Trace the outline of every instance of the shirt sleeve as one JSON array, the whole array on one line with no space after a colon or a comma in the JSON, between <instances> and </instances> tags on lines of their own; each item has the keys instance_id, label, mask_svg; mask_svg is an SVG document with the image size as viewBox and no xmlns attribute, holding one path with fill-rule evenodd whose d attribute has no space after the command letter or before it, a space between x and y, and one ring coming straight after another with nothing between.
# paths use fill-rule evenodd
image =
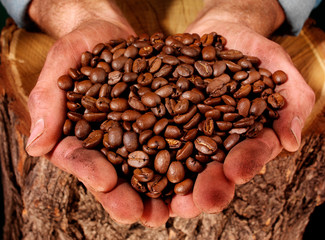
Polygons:
<instances>
[{"instance_id":1,"label":"shirt sleeve","mask_svg":"<svg viewBox=\"0 0 325 240\"><path fill-rule=\"evenodd\" d=\"M279 0L279 2L282 7L284 11L286 16L286 20L289 25L291 33L295 35L298 35L302 28L305 22L309 16L312 10L320 4L321 0Z\"/></svg>"},{"instance_id":2,"label":"shirt sleeve","mask_svg":"<svg viewBox=\"0 0 325 240\"><path fill-rule=\"evenodd\" d=\"M14 20L19 27L25 27L28 21L27 20L27 12L28 6L31 0L0 0L0 1L8 13Z\"/></svg>"}]
</instances>

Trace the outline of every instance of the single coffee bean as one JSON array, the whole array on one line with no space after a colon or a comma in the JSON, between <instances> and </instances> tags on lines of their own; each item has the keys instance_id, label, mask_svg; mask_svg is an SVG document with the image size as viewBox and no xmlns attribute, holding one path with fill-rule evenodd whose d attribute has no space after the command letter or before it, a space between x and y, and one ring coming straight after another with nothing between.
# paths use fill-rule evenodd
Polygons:
<instances>
[{"instance_id":1,"label":"single coffee bean","mask_svg":"<svg viewBox=\"0 0 325 240\"><path fill-rule=\"evenodd\" d=\"M145 167L143 168L138 168L134 169L133 173L134 177L138 179L141 182L148 182L152 180L154 176L154 171L152 169Z\"/></svg>"},{"instance_id":2,"label":"single coffee bean","mask_svg":"<svg viewBox=\"0 0 325 240\"><path fill-rule=\"evenodd\" d=\"M71 134L72 133L73 125L72 121L70 119L66 119L63 126L63 134L67 136Z\"/></svg>"},{"instance_id":3,"label":"single coffee bean","mask_svg":"<svg viewBox=\"0 0 325 240\"><path fill-rule=\"evenodd\" d=\"M169 122L167 118L163 118L159 120L155 123L155 124L153 128L154 133L157 135L158 135L165 129Z\"/></svg>"},{"instance_id":4,"label":"single coffee bean","mask_svg":"<svg viewBox=\"0 0 325 240\"><path fill-rule=\"evenodd\" d=\"M118 97L126 91L128 87L128 84L124 82L117 82L119 83L115 84L111 91L111 96L112 98L116 98Z\"/></svg>"},{"instance_id":5,"label":"single coffee bean","mask_svg":"<svg viewBox=\"0 0 325 240\"><path fill-rule=\"evenodd\" d=\"M159 104L161 103L161 99L160 96L153 92L150 91L146 93L141 97L141 102L146 106L151 108L155 107Z\"/></svg>"},{"instance_id":6,"label":"single coffee bean","mask_svg":"<svg viewBox=\"0 0 325 240\"><path fill-rule=\"evenodd\" d=\"M90 149L94 148L99 145L102 141L104 133L102 130L95 130L89 134L87 138L83 141L83 147Z\"/></svg>"},{"instance_id":7,"label":"single coffee bean","mask_svg":"<svg viewBox=\"0 0 325 240\"><path fill-rule=\"evenodd\" d=\"M185 134L181 139L183 141L191 141L195 139L197 135L198 131L199 130L195 128L193 129L188 130Z\"/></svg>"},{"instance_id":8,"label":"single coffee bean","mask_svg":"<svg viewBox=\"0 0 325 240\"><path fill-rule=\"evenodd\" d=\"M70 111L67 113L68 120L69 118L71 121L76 122L82 119L83 119L83 115L79 113Z\"/></svg>"},{"instance_id":9,"label":"single coffee bean","mask_svg":"<svg viewBox=\"0 0 325 240\"><path fill-rule=\"evenodd\" d=\"M177 139L181 137L182 135L181 131L177 126L169 125L168 125L165 130L164 136L167 138L172 138Z\"/></svg>"},{"instance_id":10,"label":"single coffee bean","mask_svg":"<svg viewBox=\"0 0 325 240\"><path fill-rule=\"evenodd\" d=\"M150 112L147 112L139 117L136 121L136 123L141 130L145 130L153 127L157 120L154 114Z\"/></svg>"},{"instance_id":11,"label":"single coffee bean","mask_svg":"<svg viewBox=\"0 0 325 240\"><path fill-rule=\"evenodd\" d=\"M200 136L196 138L194 142L195 146L196 149L200 152L207 155L212 155L218 148L217 143L211 138L207 136Z\"/></svg>"},{"instance_id":12,"label":"single coffee bean","mask_svg":"<svg viewBox=\"0 0 325 240\"><path fill-rule=\"evenodd\" d=\"M123 143L125 147L128 152L132 152L136 150L137 150L138 146L139 146L138 137L137 133L136 133L132 131L128 131L123 134Z\"/></svg>"},{"instance_id":13,"label":"single coffee bean","mask_svg":"<svg viewBox=\"0 0 325 240\"><path fill-rule=\"evenodd\" d=\"M210 66L208 62L199 60L200 61L196 61L194 65L195 68L200 75L201 76L206 78L211 76L213 74L213 70L211 66Z\"/></svg>"},{"instance_id":14,"label":"single coffee bean","mask_svg":"<svg viewBox=\"0 0 325 240\"><path fill-rule=\"evenodd\" d=\"M104 69L100 68L96 68L98 67L94 68L91 71L89 78L92 83L104 83L106 79L107 75L107 74Z\"/></svg>"},{"instance_id":15,"label":"single coffee bean","mask_svg":"<svg viewBox=\"0 0 325 240\"><path fill-rule=\"evenodd\" d=\"M171 158L170 154L168 150L162 150L157 153L157 154L154 161L154 168L157 172L161 174L165 174L167 171L170 164Z\"/></svg>"},{"instance_id":16,"label":"single coffee bean","mask_svg":"<svg viewBox=\"0 0 325 240\"><path fill-rule=\"evenodd\" d=\"M169 167L166 175L168 179L171 183L176 183L180 182L184 179L185 175L185 169L183 165L180 161L172 161Z\"/></svg>"},{"instance_id":17,"label":"single coffee bean","mask_svg":"<svg viewBox=\"0 0 325 240\"><path fill-rule=\"evenodd\" d=\"M137 168L141 168L146 167L149 163L150 162L148 154L144 153L146 152L140 151L139 150L137 151L131 152L128 156L128 164L132 167Z\"/></svg>"},{"instance_id":18,"label":"single coffee bean","mask_svg":"<svg viewBox=\"0 0 325 240\"><path fill-rule=\"evenodd\" d=\"M267 102L275 109L282 109L280 108L284 107L285 103L284 97L281 94L277 93L272 93L274 94L269 95L267 99Z\"/></svg>"},{"instance_id":19,"label":"single coffee bean","mask_svg":"<svg viewBox=\"0 0 325 240\"><path fill-rule=\"evenodd\" d=\"M279 85L285 83L288 79L287 74L281 70L279 70L275 72L272 75L272 80L273 80L275 84Z\"/></svg>"},{"instance_id":20,"label":"single coffee bean","mask_svg":"<svg viewBox=\"0 0 325 240\"><path fill-rule=\"evenodd\" d=\"M181 147L182 143L180 140L176 139L167 138L165 139L167 143L169 148L172 149L179 149Z\"/></svg>"},{"instance_id":21,"label":"single coffee bean","mask_svg":"<svg viewBox=\"0 0 325 240\"><path fill-rule=\"evenodd\" d=\"M60 88L65 91L72 90L74 86L74 85L73 81L71 77L67 75L64 75L60 77L59 78L57 82L58 82L59 89Z\"/></svg>"},{"instance_id":22,"label":"single coffee bean","mask_svg":"<svg viewBox=\"0 0 325 240\"><path fill-rule=\"evenodd\" d=\"M147 188L145 183L139 181L137 177L134 174L131 179L131 186L137 191L141 193L143 193L147 192Z\"/></svg>"},{"instance_id":23,"label":"single coffee bean","mask_svg":"<svg viewBox=\"0 0 325 240\"><path fill-rule=\"evenodd\" d=\"M181 161L186 159L192 154L194 147L193 143L191 142L186 142L184 146L180 149L177 152L176 156L176 160L177 160Z\"/></svg>"},{"instance_id":24,"label":"single coffee bean","mask_svg":"<svg viewBox=\"0 0 325 240\"><path fill-rule=\"evenodd\" d=\"M112 151L108 151L106 155L107 159L114 165L121 165L119 164L123 163L124 159L119 155Z\"/></svg>"},{"instance_id":25,"label":"single coffee bean","mask_svg":"<svg viewBox=\"0 0 325 240\"><path fill-rule=\"evenodd\" d=\"M266 101L261 98L257 98L253 100L250 108L250 114L256 117L260 116L265 110L267 106L267 105Z\"/></svg>"},{"instance_id":26,"label":"single coffee bean","mask_svg":"<svg viewBox=\"0 0 325 240\"><path fill-rule=\"evenodd\" d=\"M123 98L113 98L110 103L110 109L113 111L122 112L127 110L129 106L128 103L127 99Z\"/></svg>"},{"instance_id":27,"label":"single coffee bean","mask_svg":"<svg viewBox=\"0 0 325 240\"><path fill-rule=\"evenodd\" d=\"M187 169L191 171L192 172L199 173L203 171L204 169L204 164L199 161L198 161L191 157L189 157L188 159L187 157L185 164L186 162L186 165Z\"/></svg>"},{"instance_id":28,"label":"single coffee bean","mask_svg":"<svg viewBox=\"0 0 325 240\"><path fill-rule=\"evenodd\" d=\"M166 188L168 183L168 179L164 176L163 176L156 174L151 181L147 182L147 186L149 191L152 193L157 194L161 194L162 191Z\"/></svg>"},{"instance_id":29,"label":"single coffee bean","mask_svg":"<svg viewBox=\"0 0 325 240\"><path fill-rule=\"evenodd\" d=\"M188 178L184 180L183 181L176 184L175 183L174 190L175 194L181 195L185 195L191 192L193 188L194 183L192 179Z\"/></svg>"},{"instance_id":30,"label":"single coffee bean","mask_svg":"<svg viewBox=\"0 0 325 240\"><path fill-rule=\"evenodd\" d=\"M160 136L153 136L153 137L149 139L147 144L149 148L156 149L164 149L166 146L166 142L164 138Z\"/></svg>"},{"instance_id":31,"label":"single coffee bean","mask_svg":"<svg viewBox=\"0 0 325 240\"><path fill-rule=\"evenodd\" d=\"M223 143L226 150L228 150L228 151L237 144L240 138L240 135L238 134L230 134L224 141L224 143Z\"/></svg>"},{"instance_id":32,"label":"single coffee bean","mask_svg":"<svg viewBox=\"0 0 325 240\"><path fill-rule=\"evenodd\" d=\"M99 111L107 113L108 111L109 113L110 107L110 102L111 100L107 98L103 97L101 97L97 99L96 102L96 107Z\"/></svg>"},{"instance_id":33,"label":"single coffee bean","mask_svg":"<svg viewBox=\"0 0 325 240\"><path fill-rule=\"evenodd\" d=\"M86 120L82 119L78 121L77 122L75 126L74 132L75 136L79 139L84 139L88 136L92 129L90 125Z\"/></svg>"}]
</instances>

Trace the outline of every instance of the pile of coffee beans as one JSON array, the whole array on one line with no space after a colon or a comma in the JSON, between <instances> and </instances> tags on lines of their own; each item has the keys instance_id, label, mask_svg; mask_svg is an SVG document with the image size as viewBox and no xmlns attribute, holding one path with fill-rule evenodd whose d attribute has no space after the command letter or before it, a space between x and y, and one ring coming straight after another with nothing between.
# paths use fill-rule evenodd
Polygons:
<instances>
[{"instance_id":1,"label":"pile of coffee beans","mask_svg":"<svg viewBox=\"0 0 325 240\"><path fill-rule=\"evenodd\" d=\"M228 152L239 142L246 138L256 137L266 125L271 126L273 120L279 117L277 110L285 106L285 100L280 94L275 92L275 86L286 82L287 76L281 69L273 73L264 68L259 68L260 60L254 56L247 56L237 50L225 48L225 38L213 32L202 36L186 33L166 36L159 32L152 35L142 34L137 37L131 36L127 39L118 39L96 45L91 52L87 51L81 55L81 67L68 69L68 74L58 78L58 87L66 91L67 103L67 117L63 127L64 136L73 135L82 140L84 148L100 150L115 167L120 177L126 178L136 191L153 198L161 197L166 198L175 194L186 194L192 191L197 174L204 170L207 163L211 161L223 162Z\"/></svg>"}]
</instances>

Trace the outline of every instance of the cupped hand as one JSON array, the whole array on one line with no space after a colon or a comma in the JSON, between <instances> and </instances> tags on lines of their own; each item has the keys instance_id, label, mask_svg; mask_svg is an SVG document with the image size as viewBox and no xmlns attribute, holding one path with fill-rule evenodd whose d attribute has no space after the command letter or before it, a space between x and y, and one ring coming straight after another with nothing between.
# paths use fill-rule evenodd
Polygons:
<instances>
[{"instance_id":1,"label":"cupped hand","mask_svg":"<svg viewBox=\"0 0 325 240\"><path fill-rule=\"evenodd\" d=\"M67 137L61 140L62 127L65 120L66 110L66 101L65 92L58 88L57 83L57 79L62 75L67 73L68 69L77 67L80 62L80 57L83 52L92 50L95 45L101 42L107 42L112 39L126 38L130 35L135 35L132 29L127 27L122 27L106 21L87 21L71 32L65 35L58 40L49 51L47 58L36 85L30 94L28 104L32 122L31 131L26 150L30 155L35 156L46 155L52 163L61 169L77 177L88 189L103 206L110 216L118 222L125 223L132 223L140 220L150 226L154 226L161 225L166 222L169 216L167 206L160 200L146 200L145 204L137 192L127 183L118 178L116 171L103 154L94 150L89 150L82 147L82 142L75 137Z\"/></svg>"},{"instance_id":2,"label":"cupped hand","mask_svg":"<svg viewBox=\"0 0 325 240\"><path fill-rule=\"evenodd\" d=\"M251 29L239 23L226 22L211 20L198 20L189 26L186 32L197 33L201 36L206 33L215 32L225 37L227 40L226 48L240 50L246 55L258 57L261 61L260 67L266 68L272 72L278 70L282 70L288 74L288 81L281 85L277 86L276 91L281 93L286 99L286 106L278 112L280 116L274 123L272 129L266 128L256 138L244 140L235 146L228 154L223 165L215 162L209 163L206 169L198 175L192 195L183 197L179 196L174 199L171 204L171 209L174 214L184 216L193 216L197 213L202 212L214 213L222 210L232 200L235 188L235 184L241 184L245 183L254 177L262 168L266 163L273 159L284 149L291 152L298 150L301 140L301 133L305 122L313 107L315 99L314 93L305 81L293 64L290 58L283 48L274 42L257 33ZM188 203L186 206L184 202Z\"/></svg>"}]
</instances>

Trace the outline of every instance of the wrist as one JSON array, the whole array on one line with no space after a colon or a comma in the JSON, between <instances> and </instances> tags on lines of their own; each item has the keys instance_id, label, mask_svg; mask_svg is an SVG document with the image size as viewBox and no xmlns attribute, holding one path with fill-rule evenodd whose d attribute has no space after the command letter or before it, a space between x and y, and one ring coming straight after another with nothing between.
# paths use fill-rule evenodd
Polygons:
<instances>
[{"instance_id":1,"label":"wrist","mask_svg":"<svg viewBox=\"0 0 325 240\"><path fill-rule=\"evenodd\" d=\"M133 30L116 5L113 0L98 0L94 1L88 0L82 0L78 1L70 0L33 0L29 6L28 13L32 21L37 24L40 29L44 32L55 38L59 38L74 30L86 22L99 21L106 21L118 27L123 31L133 33Z\"/></svg>"},{"instance_id":2,"label":"wrist","mask_svg":"<svg viewBox=\"0 0 325 240\"><path fill-rule=\"evenodd\" d=\"M241 1L219 0L205 0L203 9L199 14L194 24L196 25L203 24L210 22L218 22L231 23L241 25L250 29L264 36L268 36L281 26L285 19L285 15L283 10L277 0L249 0Z\"/></svg>"}]
</instances>

